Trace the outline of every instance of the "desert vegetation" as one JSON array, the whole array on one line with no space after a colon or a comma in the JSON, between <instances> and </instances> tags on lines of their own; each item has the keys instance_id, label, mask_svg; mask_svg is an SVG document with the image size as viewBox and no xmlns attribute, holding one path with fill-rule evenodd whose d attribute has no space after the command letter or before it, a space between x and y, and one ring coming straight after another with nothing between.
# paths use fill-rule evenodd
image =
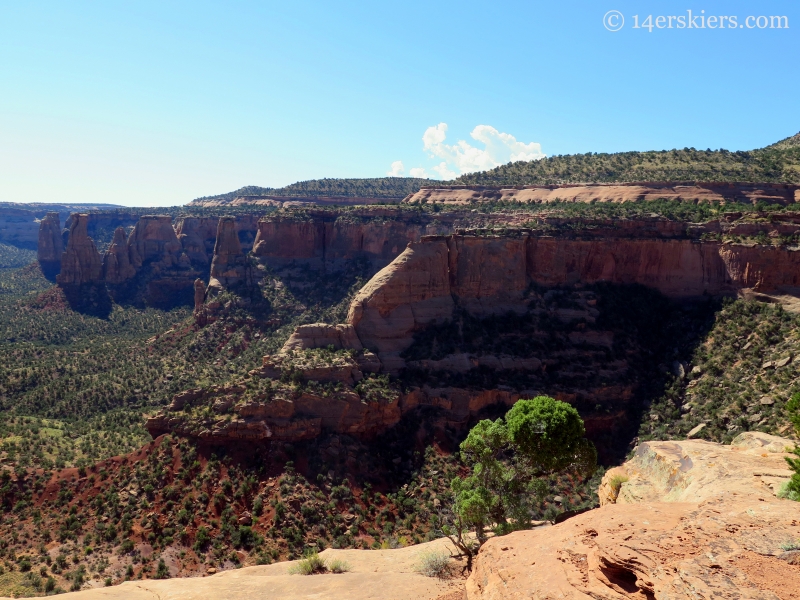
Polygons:
<instances>
[{"instance_id":1,"label":"desert vegetation","mask_svg":"<svg viewBox=\"0 0 800 600\"><path fill-rule=\"evenodd\" d=\"M597 182L601 183L663 181L748 182L773 182L800 183L800 148L795 137L773 146L752 151L700 150L689 148L647 152L593 153L551 156L537 161L509 163L490 170L460 176L453 183L477 185L525 185Z\"/></svg>"},{"instance_id":2,"label":"desert vegetation","mask_svg":"<svg viewBox=\"0 0 800 600\"><path fill-rule=\"evenodd\" d=\"M800 352L800 317L779 305L753 301L727 301L711 318L708 333L687 359L661 365L670 378L662 395L654 399L642 422L639 439L666 439L684 435L699 427L695 434L701 438L729 443L741 431L756 430L782 435L791 433L786 403L800 390L796 381L797 357Z\"/></svg>"},{"instance_id":3,"label":"desert vegetation","mask_svg":"<svg viewBox=\"0 0 800 600\"><path fill-rule=\"evenodd\" d=\"M587 479L595 472L597 455L593 445L584 438L585 431L581 418L572 406L544 395L531 399L520 399L509 411L504 419L483 420L474 426L460 446L460 455L470 473L466 476L454 478L451 483L453 503L442 524L442 531L467 558L467 570L471 570L473 558L487 539L487 534L503 535L515 530L530 528L537 508L547 494L548 488L545 476L570 470Z\"/></svg>"}]
</instances>

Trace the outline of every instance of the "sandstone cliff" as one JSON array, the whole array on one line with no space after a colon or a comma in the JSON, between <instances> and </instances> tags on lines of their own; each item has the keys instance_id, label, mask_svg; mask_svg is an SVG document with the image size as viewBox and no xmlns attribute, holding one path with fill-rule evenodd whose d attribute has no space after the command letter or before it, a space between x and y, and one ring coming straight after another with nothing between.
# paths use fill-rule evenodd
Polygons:
<instances>
[{"instance_id":1,"label":"sandstone cliff","mask_svg":"<svg viewBox=\"0 0 800 600\"><path fill-rule=\"evenodd\" d=\"M666 182L645 182L641 183L597 184L577 184L497 187L485 186L457 186L425 187L403 199L404 203L425 203L466 204L491 201L534 203L545 203L557 201L576 202L634 202L663 199L694 202L701 201L723 202L728 201L756 203L760 201L785 205L800 202L800 186L788 184L774 184Z\"/></svg>"},{"instance_id":2,"label":"sandstone cliff","mask_svg":"<svg viewBox=\"0 0 800 600\"><path fill-rule=\"evenodd\" d=\"M472 315L485 315L526 311L525 291L532 285L554 287L606 283L644 285L674 299L689 299L712 295L734 294L747 288L760 292L791 292L800 286L800 251L787 247L724 243L684 237L649 239L645 238L581 239L570 236L553 236L524 231L504 236L453 235L444 237L430 236L410 245L395 261L375 275L352 301L346 325L352 326L362 346L375 350L388 371L396 372L405 365L400 355L412 343L414 333L433 323L439 323L451 318L456 301ZM291 340L292 347L308 347L297 334Z\"/></svg>"},{"instance_id":3,"label":"sandstone cliff","mask_svg":"<svg viewBox=\"0 0 800 600\"><path fill-rule=\"evenodd\" d=\"M253 248L253 255L272 265L278 266L297 261L304 261L319 265L335 265L349 259L363 257L369 259L376 268L383 267L403 251L409 242L418 241L422 235L441 233L451 233L464 215L459 213L437 214L428 214L388 207L366 207L339 211L327 210L283 211L265 217L258 224L258 232Z\"/></svg>"},{"instance_id":4,"label":"sandstone cliff","mask_svg":"<svg viewBox=\"0 0 800 600\"><path fill-rule=\"evenodd\" d=\"M468 600L514 598L566 598L576 600L638 598L742 598L784 600L800 597L800 573L796 552L785 552L781 546L800 537L797 503L776 498L776 489L790 474L782 457L792 442L763 434L741 434L730 447L702 441L646 442L639 446L634 457L618 471L608 473L603 486L620 490L616 501L558 524L490 539L481 550L467 584Z\"/></svg>"},{"instance_id":5,"label":"sandstone cliff","mask_svg":"<svg viewBox=\"0 0 800 600\"><path fill-rule=\"evenodd\" d=\"M209 288L219 290L242 286L252 286L254 282L252 271L247 259L242 250L238 235L236 231L235 217L221 217L219 220L213 258L211 264Z\"/></svg>"},{"instance_id":6,"label":"sandstone cliff","mask_svg":"<svg viewBox=\"0 0 800 600\"><path fill-rule=\"evenodd\" d=\"M175 225L177 236L184 250L194 265L198 267L202 266L207 268L211 261L216 240L219 221L218 217L179 217L176 221ZM235 228L243 253L251 252L257 233L259 220L262 216L257 213L245 213L235 217Z\"/></svg>"},{"instance_id":7,"label":"sandstone cliff","mask_svg":"<svg viewBox=\"0 0 800 600\"><path fill-rule=\"evenodd\" d=\"M130 279L136 275L136 268L131 264L127 242L126 233L124 227L118 227L115 231L113 240L103 258L103 272L104 280L110 284L120 284Z\"/></svg>"},{"instance_id":8,"label":"sandstone cliff","mask_svg":"<svg viewBox=\"0 0 800 600\"><path fill-rule=\"evenodd\" d=\"M127 244L131 266L135 268L140 268L146 263L160 263L165 269L177 266L183 261L188 268L188 262L182 254L182 247L173 228L171 217L167 216L142 216L137 223L130 235Z\"/></svg>"},{"instance_id":9,"label":"sandstone cliff","mask_svg":"<svg viewBox=\"0 0 800 600\"><path fill-rule=\"evenodd\" d=\"M48 277L53 278L61 271L61 260L64 247L60 221L60 216L58 212L48 212L46 216L41 220L39 227L37 257L43 272Z\"/></svg>"},{"instance_id":10,"label":"sandstone cliff","mask_svg":"<svg viewBox=\"0 0 800 600\"><path fill-rule=\"evenodd\" d=\"M61 257L61 271L57 278L58 284L62 286L71 286L85 284L96 284L102 282L102 259L93 241L88 235L87 229L89 214L72 214L67 245Z\"/></svg>"}]
</instances>

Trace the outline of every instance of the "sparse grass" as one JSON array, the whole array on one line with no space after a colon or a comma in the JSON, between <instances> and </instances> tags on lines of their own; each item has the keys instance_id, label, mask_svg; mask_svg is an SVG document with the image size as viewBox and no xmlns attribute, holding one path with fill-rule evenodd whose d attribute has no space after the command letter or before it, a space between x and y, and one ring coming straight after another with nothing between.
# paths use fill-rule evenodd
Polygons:
<instances>
[{"instance_id":1,"label":"sparse grass","mask_svg":"<svg viewBox=\"0 0 800 600\"><path fill-rule=\"evenodd\" d=\"M351 566L347 562L340 559L332 559L327 566L328 570L332 573L338 574L350 571Z\"/></svg>"},{"instance_id":2,"label":"sparse grass","mask_svg":"<svg viewBox=\"0 0 800 600\"><path fill-rule=\"evenodd\" d=\"M629 481L629 478L625 475L618 474L611 477L609 481L609 484L614 493L615 497L618 496L620 490L623 483Z\"/></svg>"},{"instance_id":3,"label":"sparse grass","mask_svg":"<svg viewBox=\"0 0 800 600\"><path fill-rule=\"evenodd\" d=\"M800 494L794 491L789 489L789 483L787 480L780 488L776 496L779 498L787 499L795 501L800 501ZM800 549L799 547L793 549Z\"/></svg>"},{"instance_id":4,"label":"sparse grass","mask_svg":"<svg viewBox=\"0 0 800 600\"><path fill-rule=\"evenodd\" d=\"M789 540L781 544L780 548L784 551L793 551L800 550L800 540Z\"/></svg>"},{"instance_id":5,"label":"sparse grass","mask_svg":"<svg viewBox=\"0 0 800 600\"><path fill-rule=\"evenodd\" d=\"M350 570L350 565L346 562L340 559L331 559L329 562L323 559L316 551L308 554L289 568L288 573L302 575L322 574L328 572L337 574L346 572Z\"/></svg>"},{"instance_id":6,"label":"sparse grass","mask_svg":"<svg viewBox=\"0 0 800 600\"><path fill-rule=\"evenodd\" d=\"M420 553L416 570L422 574L429 577L435 577L441 579L449 579L452 575L452 568L451 555L445 551L427 550Z\"/></svg>"}]
</instances>

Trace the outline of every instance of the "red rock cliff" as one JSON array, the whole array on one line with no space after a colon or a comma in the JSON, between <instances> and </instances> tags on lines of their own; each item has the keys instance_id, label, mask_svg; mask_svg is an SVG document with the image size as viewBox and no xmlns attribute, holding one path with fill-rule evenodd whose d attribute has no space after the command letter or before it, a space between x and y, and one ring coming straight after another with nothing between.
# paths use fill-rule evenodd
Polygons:
<instances>
[{"instance_id":1,"label":"red rock cliff","mask_svg":"<svg viewBox=\"0 0 800 600\"><path fill-rule=\"evenodd\" d=\"M213 259L211 265L209 288L216 289L223 289L245 284L252 284L253 277L242 249L236 229L235 217L221 217L219 220Z\"/></svg>"},{"instance_id":2,"label":"red rock cliff","mask_svg":"<svg viewBox=\"0 0 800 600\"><path fill-rule=\"evenodd\" d=\"M59 274L61 266L61 258L64 248L60 222L60 216L58 212L48 212L46 216L40 222L38 238L38 260L43 271L47 274Z\"/></svg>"},{"instance_id":3,"label":"red rock cliff","mask_svg":"<svg viewBox=\"0 0 800 600\"><path fill-rule=\"evenodd\" d=\"M459 235L426 237L412 244L388 266L375 275L357 295L351 304L347 321L364 347L377 351L385 369L396 373L405 363L398 355L412 343L413 333L432 323L451 318L455 298L470 314L483 315L525 311L524 292L532 282L548 287L605 282L621 284L639 284L656 289L668 297L686 299L709 295L732 294L744 289L762 292L793 292L800 288L800 251L781 247L704 242L697 239L624 239L584 240L567 237L548 237L525 233L514 236L498 237ZM309 347L299 330L286 344L294 348Z\"/></svg>"},{"instance_id":4,"label":"red rock cliff","mask_svg":"<svg viewBox=\"0 0 800 600\"><path fill-rule=\"evenodd\" d=\"M258 224L258 232L253 249L253 255L274 264L280 264L300 260L328 263L360 257L367 257L377 266L385 266L406 248L409 242L419 240L422 235L438 233L452 233L458 214L440 215L422 214L390 208L374 207L340 212L311 210L300 213L279 213L262 219Z\"/></svg>"},{"instance_id":5,"label":"red rock cliff","mask_svg":"<svg viewBox=\"0 0 800 600\"><path fill-rule=\"evenodd\" d=\"M93 240L88 236L87 227L89 215L85 214L73 214L71 218L71 224L66 248L62 254L61 265L61 271L57 278L58 284L62 286L75 285L90 283L98 283L102 281L102 257L98 252Z\"/></svg>"},{"instance_id":6,"label":"red rock cliff","mask_svg":"<svg viewBox=\"0 0 800 600\"><path fill-rule=\"evenodd\" d=\"M113 240L103 258L103 274L106 282L112 284L119 284L130 279L136 275L136 268L131 264L128 250L126 233L124 227L118 227L115 231Z\"/></svg>"}]
</instances>

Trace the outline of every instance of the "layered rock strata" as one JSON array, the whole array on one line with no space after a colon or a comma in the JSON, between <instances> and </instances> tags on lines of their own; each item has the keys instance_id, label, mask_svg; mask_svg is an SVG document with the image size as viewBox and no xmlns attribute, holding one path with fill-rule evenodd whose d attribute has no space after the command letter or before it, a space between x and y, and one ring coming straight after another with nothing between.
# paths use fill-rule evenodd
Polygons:
<instances>
[{"instance_id":1,"label":"layered rock strata","mask_svg":"<svg viewBox=\"0 0 800 600\"><path fill-rule=\"evenodd\" d=\"M411 211L385 207L373 207L339 212L319 210L309 210L300 212L282 211L264 218L258 224L258 231L253 248L254 256L273 266L280 266L297 262L305 262L317 265L336 265L348 260L361 257L368 258L376 269L385 266L405 249L409 242L418 241L422 235L452 232L464 215L456 213L444 214L417 214Z\"/></svg>"},{"instance_id":2,"label":"layered rock strata","mask_svg":"<svg viewBox=\"0 0 800 600\"><path fill-rule=\"evenodd\" d=\"M354 354L338 353L321 359L318 355L300 353L264 357L263 366L251 373L251 379L230 385L188 390L176 395L169 407L148 419L147 428L153 436L169 432L216 444L259 441L294 441L314 438L324 431L368 439L397 424L403 415L422 407L438 408L436 420L441 427L462 428L486 407L499 404L510 406L520 398L520 394L499 390L472 393L452 388L415 388L405 394L390 384L370 378L381 367L376 357L368 352ZM299 389L281 382L286 375L308 383ZM358 386L366 382L372 385Z\"/></svg>"},{"instance_id":3,"label":"layered rock strata","mask_svg":"<svg viewBox=\"0 0 800 600\"><path fill-rule=\"evenodd\" d=\"M61 227L60 222L60 216L58 212L48 212L46 216L41 220L39 225L37 258L44 274L49 277L54 277L61 271L61 260L64 247Z\"/></svg>"},{"instance_id":4,"label":"layered rock strata","mask_svg":"<svg viewBox=\"0 0 800 600\"><path fill-rule=\"evenodd\" d=\"M406 365L400 354L412 344L414 334L429 325L451 319L456 303L472 314L481 316L526 311L526 291L533 285L556 287L605 283L646 286L676 300L735 293L746 288L761 292L791 292L800 288L800 252L794 248L722 243L689 238L643 239L638 238L594 239L544 235L522 231L508 236L461 235L423 237L420 242L413 243L396 259L372 278L351 303L346 325L352 327L359 345L377 352L387 372L397 372ZM304 341L304 331L297 331L287 343L290 348L315 347L312 340Z\"/></svg>"},{"instance_id":5,"label":"layered rock strata","mask_svg":"<svg viewBox=\"0 0 800 600\"><path fill-rule=\"evenodd\" d=\"M633 458L617 471L608 473L601 488L601 499L610 487L618 492L600 508L587 512L559 524L490 539L480 551L466 586L468 600L514 598L566 598L576 600L638 598L737 598L783 600L800 596L800 574L795 553L783 551L786 541L800 538L797 503L776 497L777 490L791 476L783 457L793 442L759 433L741 434L730 447L701 441L646 442L639 445Z\"/></svg>"},{"instance_id":6,"label":"layered rock strata","mask_svg":"<svg viewBox=\"0 0 800 600\"><path fill-rule=\"evenodd\" d=\"M692 202L702 201L725 202L772 203L784 205L800 202L800 186L789 184L775 184L667 182L645 182L641 183L597 184L576 184L496 187L488 186L458 186L424 187L404 199L403 203L423 203L468 204L483 202L498 202L545 203L558 201L573 202L637 202L663 199Z\"/></svg>"}]
</instances>

